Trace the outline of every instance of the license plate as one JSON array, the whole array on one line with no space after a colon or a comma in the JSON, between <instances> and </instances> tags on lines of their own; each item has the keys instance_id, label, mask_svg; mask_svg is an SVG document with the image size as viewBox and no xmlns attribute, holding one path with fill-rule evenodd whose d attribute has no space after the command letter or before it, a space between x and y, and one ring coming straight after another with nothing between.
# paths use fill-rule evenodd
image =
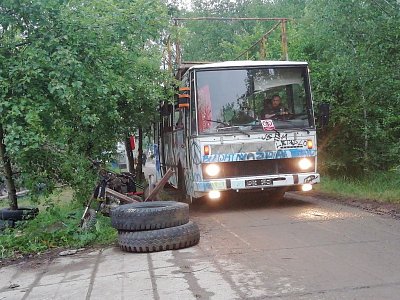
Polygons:
<instances>
[{"instance_id":1,"label":"license plate","mask_svg":"<svg viewBox=\"0 0 400 300\"><path fill-rule=\"evenodd\" d=\"M248 187L265 186L272 185L273 182L272 179L255 179L251 180L245 180L245 186Z\"/></svg>"}]
</instances>

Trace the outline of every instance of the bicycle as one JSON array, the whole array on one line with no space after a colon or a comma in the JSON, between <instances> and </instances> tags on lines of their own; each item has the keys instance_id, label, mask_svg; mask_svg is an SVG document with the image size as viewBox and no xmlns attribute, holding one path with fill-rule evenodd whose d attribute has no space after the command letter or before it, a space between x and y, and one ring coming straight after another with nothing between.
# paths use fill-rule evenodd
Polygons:
<instances>
[{"instance_id":1,"label":"bicycle","mask_svg":"<svg viewBox=\"0 0 400 300\"><path fill-rule=\"evenodd\" d=\"M95 225L97 221L97 214L99 211L104 215L109 216L111 210L119 205L143 201L144 190L144 186L136 182L136 176L133 174L128 172L124 172L120 174L101 168L97 165L100 168L99 173L99 180L90 198L86 204L83 214L80 221L80 228L83 230L91 230ZM98 202L96 208L91 208L94 201ZM142 190L143 191L137 191L137 187Z\"/></svg>"}]
</instances>

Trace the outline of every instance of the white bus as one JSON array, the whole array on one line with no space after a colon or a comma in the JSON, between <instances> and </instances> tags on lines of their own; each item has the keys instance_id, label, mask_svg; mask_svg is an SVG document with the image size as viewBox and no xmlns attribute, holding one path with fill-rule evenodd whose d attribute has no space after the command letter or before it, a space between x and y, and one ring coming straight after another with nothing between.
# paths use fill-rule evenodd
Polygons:
<instances>
[{"instance_id":1,"label":"white bus","mask_svg":"<svg viewBox=\"0 0 400 300\"><path fill-rule=\"evenodd\" d=\"M164 104L161 108L161 115L158 128L160 161L163 172L170 168L175 171L169 182L192 200L206 195L212 199L218 199L222 193L231 191L241 193L258 191L267 197L282 197L286 191L307 191L312 189L312 185L320 182L320 176L317 170L317 147L316 130L308 66L306 62L274 61L233 61L207 64L183 64L176 75L181 82L176 105ZM267 109L274 109L272 100L277 98L281 101L279 111L269 115Z\"/></svg>"}]
</instances>

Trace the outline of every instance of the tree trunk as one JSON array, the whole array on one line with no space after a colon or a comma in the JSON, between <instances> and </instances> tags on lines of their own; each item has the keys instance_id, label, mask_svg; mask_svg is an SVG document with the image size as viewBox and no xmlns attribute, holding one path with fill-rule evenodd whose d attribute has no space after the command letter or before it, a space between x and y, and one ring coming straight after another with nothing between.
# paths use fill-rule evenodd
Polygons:
<instances>
[{"instance_id":1,"label":"tree trunk","mask_svg":"<svg viewBox=\"0 0 400 300\"><path fill-rule=\"evenodd\" d=\"M369 146L368 125L368 114L367 110L365 97L363 91L362 93L362 97L364 104L363 110L364 124L364 171L367 172L368 172L369 168L369 155L368 150Z\"/></svg>"},{"instance_id":2,"label":"tree trunk","mask_svg":"<svg viewBox=\"0 0 400 300\"><path fill-rule=\"evenodd\" d=\"M127 136L127 137L125 140L125 146L128 162L128 167L127 165L128 172L132 173L133 174L135 173L134 160L132 149L129 136Z\"/></svg>"},{"instance_id":3,"label":"tree trunk","mask_svg":"<svg viewBox=\"0 0 400 300\"><path fill-rule=\"evenodd\" d=\"M139 135L138 140L138 157L136 170L136 174L139 181L143 181L144 180L143 167L142 169L143 163L143 131L142 127L139 127L138 129Z\"/></svg>"},{"instance_id":4,"label":"tree trunk","mask_svg":"<svg viewBox=\"0 0 400 300\"><path fill-rule=\"evenodd\" d=\"M9 206L11 210L15 210L18 209L17 195L16 192L15 182L13 178L13 174L12 169L11 162L6 152L6 146L4 143L4 130L2 124L0 124L0 158L4 168L4 173L6 181L7 193L8 191Z\"/></svg>"}]
</instances>

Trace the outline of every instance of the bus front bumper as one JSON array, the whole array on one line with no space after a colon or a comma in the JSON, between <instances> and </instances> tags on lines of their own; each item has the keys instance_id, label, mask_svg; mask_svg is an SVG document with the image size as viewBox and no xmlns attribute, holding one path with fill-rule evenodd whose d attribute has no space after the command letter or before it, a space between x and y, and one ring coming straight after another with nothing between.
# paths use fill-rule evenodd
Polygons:
<instances>
[{"instance_id":1,"label":"bus front bumper","mask_svg":"<svg viewBox=\"0 0 400 300\"><path fill-rule=\"evenodd\" d=\"M300 186L306 184L315 184L320 182L320 177L319 173L302 173L300 174L284 174L248 177L231 178L202 181L194 182L194 192L197 194L203 194L215 190L219 191L234 190L243 190L266 189L280 187Z\"/></svg>"}]
</instances>

